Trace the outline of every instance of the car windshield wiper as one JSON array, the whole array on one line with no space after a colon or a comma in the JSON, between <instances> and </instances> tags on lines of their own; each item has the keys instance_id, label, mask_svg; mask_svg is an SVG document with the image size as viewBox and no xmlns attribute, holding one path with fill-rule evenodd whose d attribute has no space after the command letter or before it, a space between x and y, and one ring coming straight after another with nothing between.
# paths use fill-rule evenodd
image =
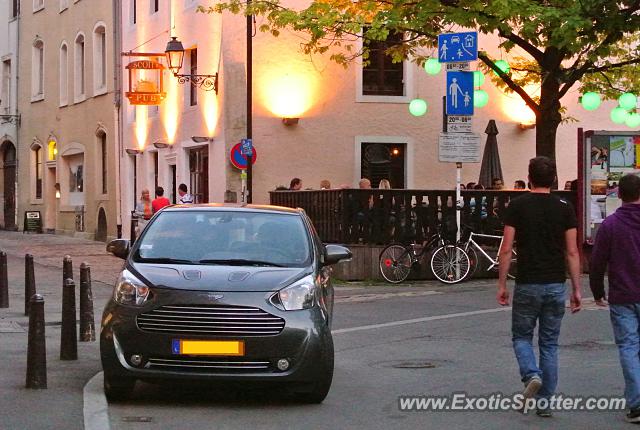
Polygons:
<instances>
[{"instance_id":1,"label":"car windshield wiper","mask_svg":"<svg viewBox=\"0 0 640 430\"><path fill-rule=\"evenodd\" d=\"M195 264L198 263L191 260L186 259L162 258L150 258L138 257L135 261L141 263L145 263L168 264Z\"/></svg>"},{"instance_id":2,"label":"car windshield wiper","mask_svg":"<svg viewBox=\"0 0 640 430\"><path fill-rule=\"evenodd\" d=\"M280 267L284 267L283 265L271 262L258 260L244 259L204 259L197 262L203 264L219 264L223 265L254 266L265 266Z\"/></svg>"}]
</instances>

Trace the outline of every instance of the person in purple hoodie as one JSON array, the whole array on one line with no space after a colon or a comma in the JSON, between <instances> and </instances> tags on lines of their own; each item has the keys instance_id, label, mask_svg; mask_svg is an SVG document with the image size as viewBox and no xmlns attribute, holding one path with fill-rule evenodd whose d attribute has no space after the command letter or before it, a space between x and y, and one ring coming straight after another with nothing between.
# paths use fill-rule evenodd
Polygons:
<instances>
[{"instance_id":1,"label":"person in purple hoodie","mask_svg":"<svg viewBox=\"0 0 640 430\"><path fill-rule=\"evenodd\" d=\"M590 264L590 286L597 305L607 307L607 301L604 284L604 275L608 265L609 294L608 300L615 341L618 346L621 365L625 382L625 395L626 403L629 408L626 418L628 422L640 423L640 269L640 177L629 174L619 180L619 196L624 204L613 214L605 219L597 233Z\"/></svg>"}]
</instances>

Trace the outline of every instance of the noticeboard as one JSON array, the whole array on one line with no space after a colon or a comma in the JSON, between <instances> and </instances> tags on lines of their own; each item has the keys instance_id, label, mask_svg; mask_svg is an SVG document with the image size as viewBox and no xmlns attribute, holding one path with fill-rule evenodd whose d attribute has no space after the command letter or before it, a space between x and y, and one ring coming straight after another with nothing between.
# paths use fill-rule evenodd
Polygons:
<instances>
[{"instance_id":1,"label":"noticeboard","mask_svg":"<svg viewBox=\"0 0 640 430\"><path fill-rule=\"evenodd\" d=\"M23 233L28 232L42 233L42 220L40 211L25 211L24 216L24 226Z\"/></svg>"},{"instance_id":2,"label":"noticeboard","mask_svg":"<svg viewBox=\"0 0 640 430\"><path fill-rule=\"evenodd\" d=\"M640 133L632 131L586 131L584 140L581 144L582 150L583 177L581 182L584 184L581 191L584 203L583 211L584 217L584 225L583 238L588 242L592 242L602 221L608 216L614 213L621 204L618 194L618 183L621 177L627 174L634 174L640 176Z\"/></svg>"}]
</instances>

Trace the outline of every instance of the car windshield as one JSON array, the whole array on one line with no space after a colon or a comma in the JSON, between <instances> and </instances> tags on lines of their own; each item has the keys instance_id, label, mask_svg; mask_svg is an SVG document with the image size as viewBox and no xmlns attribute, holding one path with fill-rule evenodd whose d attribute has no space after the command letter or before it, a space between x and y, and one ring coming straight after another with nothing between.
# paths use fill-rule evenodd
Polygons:
<instances>
[{"instance_id":1,"label":"car windshield","mask_svg":"<svg viewBox=\"0 0 640 430\"><path fill-rule=\"evenodd\" d=\"M168 211L160 213L144 232L133 255L133 261L163 264L193 264L302 267L308 264L310 257L309 238L302 218L295 214L281 214L254 212L228 211Z\"/></svg>"}]
</instances>

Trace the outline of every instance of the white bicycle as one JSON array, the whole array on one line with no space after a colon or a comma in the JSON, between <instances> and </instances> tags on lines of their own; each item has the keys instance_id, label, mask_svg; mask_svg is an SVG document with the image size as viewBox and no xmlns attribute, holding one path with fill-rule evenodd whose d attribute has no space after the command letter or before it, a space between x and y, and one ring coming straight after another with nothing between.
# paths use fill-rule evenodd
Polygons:
<instances>
[{"instance_id":1,"label":"white bicycle","mask_svg":"<svg viewBox=\"0 0 640 430\"><path fill-rule=\"evenodd\" d=\"M477 269L479 261L479 256L485 259L488 263L486 271L498 270L499 264L498 254L503 242L503 236L499 235L478 234L471 232L467 241L460 243L459 247L462 247L467 254L471 265L467 278L471 278ZM487 239L494 242L499 241L498 251L494 257L490 256L483 247L478 244L474 238ZM515 279L517 272L517 254L515 250L512 250L512 257L508 275L509 279Z\"/></svg>"}]
</instances>

